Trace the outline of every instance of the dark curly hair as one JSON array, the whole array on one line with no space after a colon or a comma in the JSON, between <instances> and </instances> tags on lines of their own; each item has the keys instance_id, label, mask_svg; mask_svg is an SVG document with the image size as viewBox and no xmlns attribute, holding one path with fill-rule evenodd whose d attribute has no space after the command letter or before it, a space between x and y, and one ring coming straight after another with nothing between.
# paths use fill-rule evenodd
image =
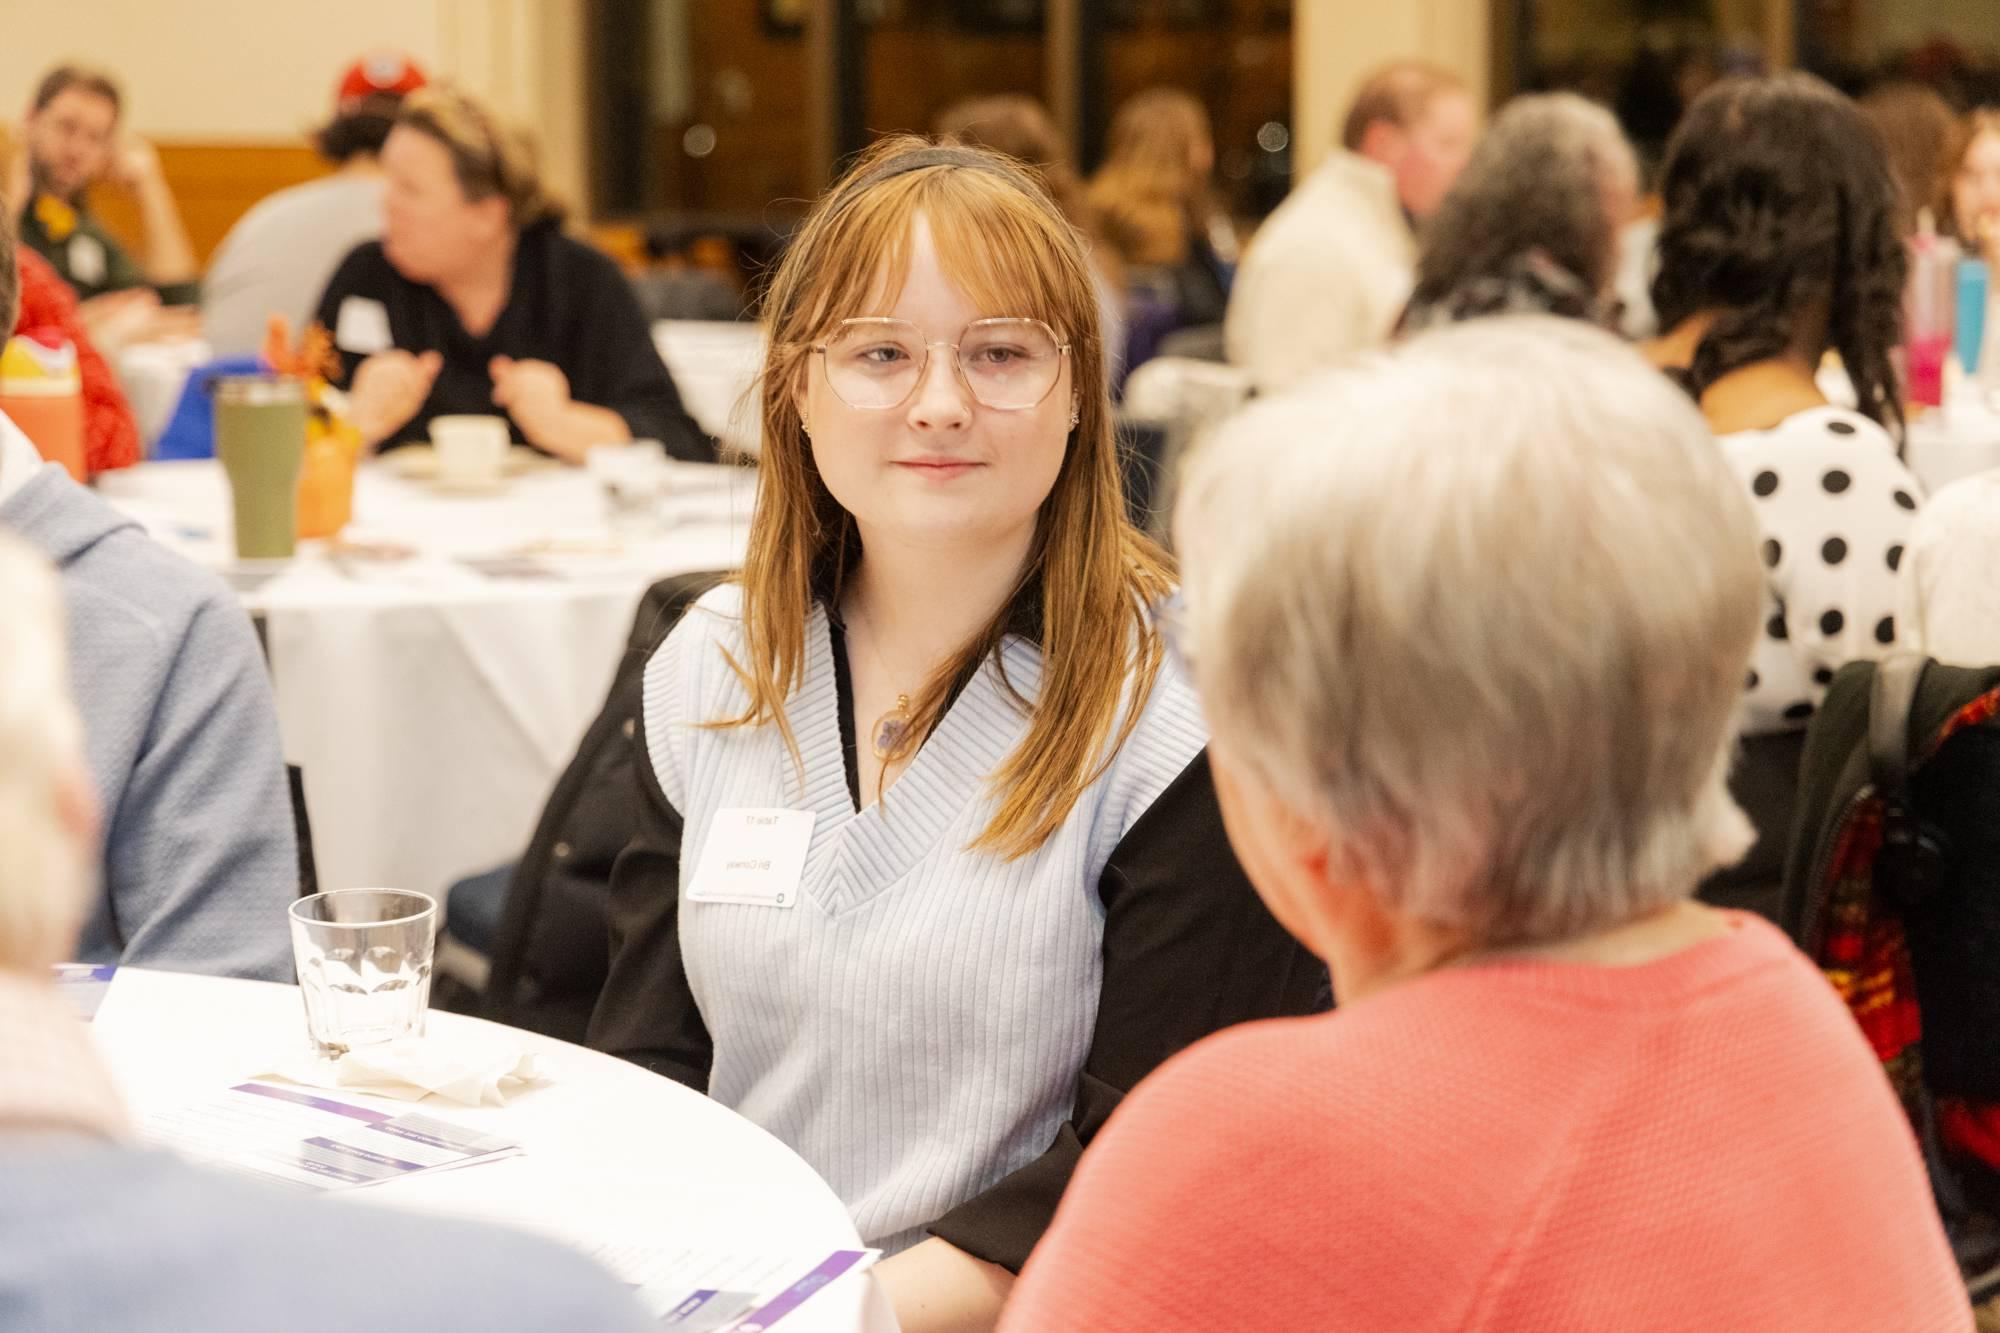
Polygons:
<instances>
[{"instance_id":1,"label":"dark curly hair","mask_svg":"<svg viewBox=\"0 0 2000 1333\"><path fill-rule=\"evenodd\" d=\"M1825 315L1825 343L1838 351L1854 386L1860 411L1901 438L1904 415L1892 354L1901 337L1906 262L1896 225L1898 194L1882 142L1855 103L1815 77L1792 72L1774 77L1727 79L1697 97L1669 142L1661 180L1663 208L1652 297L1663 329L1672 329L1698 313L1716 316L1694 353L1683 382L1696 399L1723 374L1797 349L1807 320Z\"/></svg>"},{"instance_id":2,"label":"dark curly hair","mask_svg":"<svg viewBox=\"0 0 2000 1333\"><path fill-rule=\"evenodd\" d=\"M352 107L343 108L331 120L312 135L313 146L322 158L335 165L343 165L360 155L378 155L395 124L402 97L390 95L376 95L363 98Z\"/></svg>"}]
</instances>

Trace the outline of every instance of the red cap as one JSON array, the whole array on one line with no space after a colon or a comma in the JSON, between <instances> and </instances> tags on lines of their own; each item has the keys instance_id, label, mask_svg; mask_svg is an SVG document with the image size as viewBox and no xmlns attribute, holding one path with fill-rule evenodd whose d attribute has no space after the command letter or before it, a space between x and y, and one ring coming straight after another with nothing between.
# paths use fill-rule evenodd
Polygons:
<instances>
[{"instance_id":1,"label":"red cap","mask_svg":"<svg viewBox=\"0 0 2000 1333\"><path fill-rule=\"evenodd\" d=\"M337 104L343 112L364 99L372 97L400 97L425 86L427 79L419 67L406 55L391 50L364 55L345 71L337 87Z\"/></svg>"}]
</instances>

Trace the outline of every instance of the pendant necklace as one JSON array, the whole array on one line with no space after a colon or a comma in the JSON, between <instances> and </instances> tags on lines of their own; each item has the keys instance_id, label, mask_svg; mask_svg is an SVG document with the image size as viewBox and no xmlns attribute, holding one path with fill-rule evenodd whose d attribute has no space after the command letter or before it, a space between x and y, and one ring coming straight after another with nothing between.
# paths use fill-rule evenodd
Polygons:
<instances>
[{"instance_id":1,"label":"pendant necklace","mask_svg":"<svg viewBox=\"0 0 2000 1333\"><path fill-rule=\"evenodd\" d=\"M886 762L896 751L912 720L910 709L911 701L907 694L897 693L895 705L877 717L870 728L870 740L872 751L877 759ZM872 631L867 631L866 637L871 653L885 673L893 679L893 674L872 635ZM860 617L850 612L850 620L860 621Z\"/></svg>"},{"instance_id":2,"label":"pendant necklace","mask_svg":"<svg viewBox=\"0 0 2000 1333\"><path fill-rule=\"evenodd\" d=\"M895 751L911 720L909 710L911 701L907 695L899 694L895 706L878 717L873 725L871 736L871 744L875 758L886 762Z\"/></svg>"}]
</instances>

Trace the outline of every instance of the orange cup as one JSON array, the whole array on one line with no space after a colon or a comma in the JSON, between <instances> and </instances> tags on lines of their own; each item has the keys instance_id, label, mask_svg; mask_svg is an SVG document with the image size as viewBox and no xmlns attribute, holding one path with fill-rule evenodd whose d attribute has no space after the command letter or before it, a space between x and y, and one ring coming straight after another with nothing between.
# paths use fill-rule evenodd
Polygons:
<instances>
[{"instance_id":1,"label":"orange cup","mask_svg":"<svg viewBox=\"0 0 2000 1333\"><path fill-rule=\"evenodd\" d=\"M32 441L43 458L63 465L79 483L87 478L84 444L84 413L75 348L56 331L38 329L9 339L0 353L0 410Z\"/></svg>"},{"instance_id":2,"label":"orange cup","mask_svg":"<svg viewBox=\"0 0 2000 1333\"><path fill-rule=\"evenodd\" d=\"M335 537L351 519L355 470L361 449L359 434L351 424L317 409L308 413L303 465L300 477L297 507L298 536L302 539Z\"/></svg>"}]
</instances>

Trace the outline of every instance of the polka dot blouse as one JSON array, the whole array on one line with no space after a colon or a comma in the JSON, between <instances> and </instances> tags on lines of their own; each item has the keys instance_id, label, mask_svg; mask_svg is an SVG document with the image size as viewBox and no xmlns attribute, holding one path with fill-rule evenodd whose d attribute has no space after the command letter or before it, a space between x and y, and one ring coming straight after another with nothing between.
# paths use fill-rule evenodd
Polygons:
<instances>
[{"instance_id":1,"label":"polka dot blouse","mask_svg":"<svg viewBox=\"0 0 2000 1333\"><path fill-rule=\"evenodd\" d=\"M1893 439L1875 422L1844 408L1822 407L1795 414L1769 430L1740 432L1718 438L1726 457L1749 491L1761 530L1761 552L1768 579L1765 622L1751 659L1743 732L1753 735L1804 727L1819 704L1836 669L1850 660L1880 657L1896 644L1897 575L1922 493L1918 481L1896 457Z\"/></svg>"}]
</instances>

